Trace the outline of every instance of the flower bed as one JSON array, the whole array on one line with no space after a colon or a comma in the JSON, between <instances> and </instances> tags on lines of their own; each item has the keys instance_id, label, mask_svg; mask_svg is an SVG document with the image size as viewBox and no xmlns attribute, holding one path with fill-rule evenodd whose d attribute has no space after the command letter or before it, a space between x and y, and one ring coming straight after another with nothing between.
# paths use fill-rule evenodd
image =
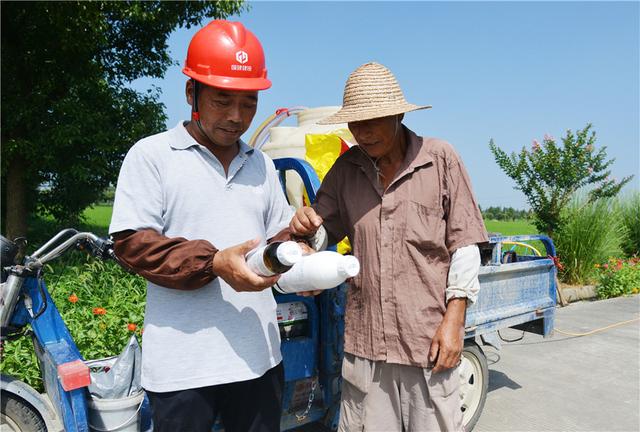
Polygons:
<instances>
[{"instance_id":1,"label":"flower bed","mask_svg":"<svg viewBox=\"0 0 640 432\"><path fill-rule=\"evenodd\" d=\"M640 291L640 258L635 257L628 259L624 259L610 258L605 264L596 264L598 285L597 292L599 298L609 298L623 295L638 294Z\"/></svg>"},{"instance_id":2,"label":"flower bed","mask_svg":"<svg viewBox=\"0 0 640 432\"><path fill-rule=\"evenodd\" d=\"M100 262L87 257L82 262L71 265L57 264L54 268L48 267L45 277L51 295L82 356L86 359L97 359L119 354L133 333L139 337L142 333L146 291L146 285L143 279L127 273L113 262ZM0 365L2 372L24 381L39 391L43 390L42 384L31 340L27 336L5 344L2 361Z\"/></svg>"}]
</instances>

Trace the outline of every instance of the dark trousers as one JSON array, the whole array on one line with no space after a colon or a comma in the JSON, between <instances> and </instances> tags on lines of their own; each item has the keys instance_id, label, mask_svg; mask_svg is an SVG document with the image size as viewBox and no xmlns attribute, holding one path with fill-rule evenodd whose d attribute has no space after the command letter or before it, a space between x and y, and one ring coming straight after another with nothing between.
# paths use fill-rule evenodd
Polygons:
<instances>
[{"instance_id":1,"label":"dark trousers","mask_svg":"<svg viewBox=\"0 0 640 432\"><path fill-rule=\"evenodd\" d=\"M284 382L284 369L281 363L260 377L252 380L178 391L158 393L147 391L151 406L154 432L210 432L219 414L226 432L279 432L282 406L282 393Z\"/></svg>"}]
</instances>

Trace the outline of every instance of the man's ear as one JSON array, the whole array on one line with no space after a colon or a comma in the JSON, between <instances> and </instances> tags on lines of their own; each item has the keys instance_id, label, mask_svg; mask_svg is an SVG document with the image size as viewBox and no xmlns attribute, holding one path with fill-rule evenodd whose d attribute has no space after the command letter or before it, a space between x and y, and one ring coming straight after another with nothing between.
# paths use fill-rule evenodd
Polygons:
<instances>
[{"instance_id":1,"label":"man's ear","mask_svg":"<svg viewBox=\"0 0 640 432\"><path fill-rule=\"evenodd\" d=\"M404 113L402 113L398 115L398 122L401 123L404 117Z\"/></svg>"},{"instance_id":2,"label":"man's ear","mask_svg":"<svg viewBox=\"0 0 640 432\"><path fill-rule=\"evenodd\" d=\"M193 80L190 79L186 81L185 92L186 99L188 104L192 106L193 104L194 87Z\"/></svg>"}]
</instances>

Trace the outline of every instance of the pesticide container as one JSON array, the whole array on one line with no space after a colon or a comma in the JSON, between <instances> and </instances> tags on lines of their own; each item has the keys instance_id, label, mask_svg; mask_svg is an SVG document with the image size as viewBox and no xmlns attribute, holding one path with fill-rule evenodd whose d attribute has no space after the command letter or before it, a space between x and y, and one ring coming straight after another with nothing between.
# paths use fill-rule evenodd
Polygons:
<instances>
[{"instance_id":1,"label":"pesticide container","mask_svg":"<svg viewBox=\"0 0 640 432\"><path fill-rule=\"evenodd\" d=\"M140 429L140 411L145 395L143 390L131 396L115 399L107 399L89 398L88 402L89 414L89 425L91 431L100 432L112 431L115 432L138 432Z\"/></svg>"},{"instance_id":2,"label":"pesticide container","mask_svg":"<svg viewBox=\"0 0 640 432\"><path fill-rule=\"evenodd\" d=\"M246 256L247 264L251 270L257 274L264 276L271 276L285 272L291 268L295 263L299 261L302 256L302 249L295 241L287 241L285 242L274 242L257 248L249 252Z\"/></svg>"},{"instance_id":3,"label":"pesticide container","mask_svg":"<svg viewBox=\"0 0 640 432\"><path fill-rule=\"evenodd\" d=\"M342 283L347 279L356 276L360 270L360 264L356 257L349 255L342 255L336 252L330 251L323 251L313 254L304 256L288 271L282 275L274 287L275 290L283 294L288 294L306 291L321 290L333 288Z\"/></svg>"},{"instance_id":4,"label":"pesticide container","mask_svg":"<svg viewBox=\"0 0 640 432\"><path fill-rule=\"evenodd\" d=\"M323 125L318 125L317 122L337 112L341 106L329 106L325 107L311 108L296 113L297 121L297 127L271 127L269 140L260 149L273 159L286 157L305 159L306 152L305 145L305 138L307 134L326 134L338 130L347 130L347 124ZM286 174L287 194L290 203L296 208L302 207L303 203L304 186L298 174L289 170Z\"/></svg>"}]
</instances>

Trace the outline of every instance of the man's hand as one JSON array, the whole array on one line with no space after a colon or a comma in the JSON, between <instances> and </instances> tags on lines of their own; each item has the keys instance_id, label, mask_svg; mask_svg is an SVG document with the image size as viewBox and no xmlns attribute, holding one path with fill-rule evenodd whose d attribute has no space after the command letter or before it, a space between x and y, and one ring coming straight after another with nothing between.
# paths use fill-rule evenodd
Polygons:
<instances>
[{"instance_id":1,"label":"man's hand","mask_svg":"<svg viewBox=\"0 0 640 432\"><path fill-rule=\"evenodd\" d=\"M436 364L433 369L433 373L437 373L454 367L458 365L463 348L464 340L464 325L466 305L466 298L455 298L448 301L447 308L443 321L438 328L432 341L429 353L429 361Z\"/></svg>"},{"instance_id":2,"label":"man's hand","mask_svg":"<svg viewBox=\"0 0 640 432\"><path fill-rule=\"evenodd\" d=\"M297 243L301 249L302 250L302 254L303 256L308 255L315 253L316 253L316 251L306 243L302 241L298 241Z\"/></svg>"},{"instance_id":3,"label":"man's hand","mask_svg":"<svg viewBox=\"0 0 640 432\"><path fill-rule=\"evenodd\" d=\"M309 236L314 235L323 222L322 218L317 214L313 208L304 206L297 209L295 214L290 223L289 227L292 234L298 236Z\"/></svg>"},{"instance_id":4,"label":"man's hand","mask_svg":"<svg viewBox=\"0 0 640 432\"><path fill-rule=\"evenodd\" d=\"M307 255L311 254L316 253L316 251L305 243L303 242L298 242L298 243L301 248L303 252L303 255ZM315 290L311 291L307 291L299 292L296 294L302 296L307 297L312 297L317 295L321 293L323 290Z\"/></svg>"},{"instance_id":5,"label":"man's hand","mask_svg":"<svg viewBox=\"0 0 640 432\"><path fill-rule=\"evenodd\" d=\"M248 291L261 291L274 285L280 277L278 275L267 277L261 276L255 273L247 266L245 255L259 245L259 239L253 239L237 245L218 251L214 256L212 267L214 273L225 281L235 290L239 292Z\"/></svg>"}]
</instances>

